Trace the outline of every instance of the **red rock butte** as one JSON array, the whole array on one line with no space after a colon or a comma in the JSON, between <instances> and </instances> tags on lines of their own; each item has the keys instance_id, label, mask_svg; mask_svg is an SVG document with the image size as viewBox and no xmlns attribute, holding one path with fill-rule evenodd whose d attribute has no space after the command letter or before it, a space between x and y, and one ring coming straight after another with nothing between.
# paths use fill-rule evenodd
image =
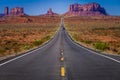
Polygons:
<instances>
[{"instance_id":1,"label":"red rock butte","mask_svg":"<svg viewBox=\"0 0 120 80\"><path fill-rule=\"evenodd\" d=\"M16 8L12 8L10 11L10 15L15 16L16 16L24 15L24 9L20 7L14 7Z\"/></svg>"},{"instance_id":2,"label":"red rock butte","mask_svg":"<svg viewBox=\"0 0 120 80\"><path fill-rule=\"evenodd\" d=\"M53 12L51 8L50 7L46 14L43 14L43 16L58 16L58 14Z\"/></svg>"},{"instance_id":3,"label":"red rock butte","mask_svg":"<svg viewBox=\"0 0 120 80\"><path fill-rule=\"evenodd\" d=\"M9 8L7 7L5 7L4 12L4 16L20 16L25 15L24 12L24 8L18 7L17 7L10 9L10 13L9 10Z\"/></svg>"},{"instance_id":4,"label":"red rock butte","mask_svg":"<svg viewBox=\"0 0 120 80\"><path fill-rule=\"evenodd\" d=\"M80 4L73 4L69 6L68 10L69 11L64 14L66 16L104 16L108 15L103 7L99 6L101 5L97 3L90 3L82 5Z\"/></svg>"},{"instance_id":5,"label":"red rock butte","mask_svg":"<svg viewBox=\"0 0 120 80\"><path fill-rule=\"evenodd\" d=\"M5 17L6 16L9 15L9 8L7 7L5 7L4 12Z\"/></svg>"}]
</instances>

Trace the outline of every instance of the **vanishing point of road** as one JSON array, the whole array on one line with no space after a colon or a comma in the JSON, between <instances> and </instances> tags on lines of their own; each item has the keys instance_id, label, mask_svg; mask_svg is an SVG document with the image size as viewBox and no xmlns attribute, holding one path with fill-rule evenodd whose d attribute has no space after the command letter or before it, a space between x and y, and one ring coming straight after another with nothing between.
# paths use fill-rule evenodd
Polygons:
<instances>
[{"instance_id":1,"label":"vanishing point of road","mask_svg":"<svg viewBox=\"0 0 120 80\"><path fill-rule=\"evenodd\" d=\"M120 80L120 57L118 56L103 54L101 54L86 48L76 43L72 40L71 39L64 27L64 22L62 18L61 23L61 25L55 36L46 44L37 49L22 55L9 60L5 62L1 62L0 67L0 80Z\"/></svg>"}]
</instances>

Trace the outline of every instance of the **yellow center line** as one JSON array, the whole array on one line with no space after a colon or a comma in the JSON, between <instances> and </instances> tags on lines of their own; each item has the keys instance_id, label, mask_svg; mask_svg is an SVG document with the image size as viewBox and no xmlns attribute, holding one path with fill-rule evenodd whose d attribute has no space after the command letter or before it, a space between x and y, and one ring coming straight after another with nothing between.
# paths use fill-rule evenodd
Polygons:
<instances>
[{"instance_id":1,"label":"yellow center line","mask_svg":"<svg viewBox=\"0 0 120 80\"><path fill-rule=\"evenodd\" d=\"M64 77L65 77L65 68L63 67L61 67L61 76Z\"/></svg>"}]
</instances>

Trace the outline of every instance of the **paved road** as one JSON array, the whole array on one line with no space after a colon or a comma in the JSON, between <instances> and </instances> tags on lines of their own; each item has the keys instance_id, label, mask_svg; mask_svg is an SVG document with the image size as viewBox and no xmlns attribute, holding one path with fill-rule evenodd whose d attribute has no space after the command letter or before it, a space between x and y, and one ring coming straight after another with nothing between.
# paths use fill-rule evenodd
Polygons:
<instances>
[{"instance_id":1,"label":"paved road","mask_svg":"<svg viewBox=\"0 0 120 80\"><path fill-rule=\"evenodd\" d=\"M117 58L107 55L102 55L98 53L94 52L79 45L72 41L68 35L65 29L64 30L63 19L59 30L56 34L54 38L47 44L46 45L31 52L29 52L21 56L17 57L5 62L0 64L0 80L120 80L120 62Z\"/></svg>"}]
</instances>

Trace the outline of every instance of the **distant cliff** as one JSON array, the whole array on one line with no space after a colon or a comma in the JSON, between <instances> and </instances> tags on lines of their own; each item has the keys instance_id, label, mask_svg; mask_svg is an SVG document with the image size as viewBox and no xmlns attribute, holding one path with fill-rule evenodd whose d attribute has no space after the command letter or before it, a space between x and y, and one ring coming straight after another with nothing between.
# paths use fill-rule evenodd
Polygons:
<instances>
[{"instance_id":1,"label":"distant cliff","mask_svg":"<svg viewBox=\"0 0 120 80\"><path fill-rule=\"evenodd\" d=\"M73 4L69 6L68 10L69 11L64 14L66 16L102 16L109 15L105 12L107 11L102 7L101 6L100 4L96 3L90 3L82 5L80 4Z\"/></svg>"}]
</instances>

